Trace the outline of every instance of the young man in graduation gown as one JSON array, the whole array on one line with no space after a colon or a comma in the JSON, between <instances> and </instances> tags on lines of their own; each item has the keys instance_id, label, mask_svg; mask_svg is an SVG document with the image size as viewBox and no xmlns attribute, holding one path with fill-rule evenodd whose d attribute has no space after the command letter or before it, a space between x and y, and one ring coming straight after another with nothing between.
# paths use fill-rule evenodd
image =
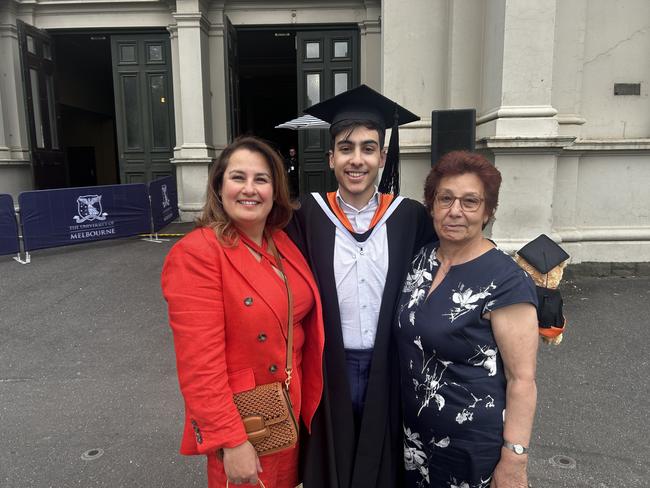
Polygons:
<instances>
[{"instance_id":1,"label":"young man in graduation gown","mask_svg":"<svg viewBox=\"0 0 650 488\"><path fill-rule=\"evenodd\" d=\"M414 253L434 236L431 218L420 203L399 196L398 158L399 154L397 126L420 118L366 86L362 85L304 111L330 123L332 141L329 162L338 182L338 190L332 193L306 195L287 231L306 256L320 289L325 323L324 380L323 398L313 421L311 433L301 437L303 483L305 488L392 488L397 486L403 463L402 425L400 412L398 363L391 332L397 299ZM386 127L393 127L388 153L383 148ZM379 191L375 185L379 169L385 166Z\"/></svg>"}]
</instances>

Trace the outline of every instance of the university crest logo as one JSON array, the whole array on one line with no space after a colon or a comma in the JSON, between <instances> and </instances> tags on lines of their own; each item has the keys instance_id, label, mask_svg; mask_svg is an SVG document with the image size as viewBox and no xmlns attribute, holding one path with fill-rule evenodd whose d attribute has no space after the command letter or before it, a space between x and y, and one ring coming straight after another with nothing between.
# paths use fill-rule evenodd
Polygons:
<instances>
[{"instance_id":1,"label":"university crest logo","mask_svg":"<svg viewBox=\"0 0 650 488\"><path fill-rule=\"evenodd\" d=\"M88 221L96 221L94 220L105 221L108 214L102 210L101 201L102 195L87 195L83 196L79 196L77 199L78 214L73 217L77 224Z\"/></svg>"},{"instance_id":2,"label":"university crest logo","mask_svg":"<svg viewBox=\"0 0 650 488\"><path fill-rule=\"evenodd\" d=\"M168 185L165 184L161 185L162 195L162 208L164 209L170 206L171 204L167 192L167 186Z\"/></svg>"}]
</instances>

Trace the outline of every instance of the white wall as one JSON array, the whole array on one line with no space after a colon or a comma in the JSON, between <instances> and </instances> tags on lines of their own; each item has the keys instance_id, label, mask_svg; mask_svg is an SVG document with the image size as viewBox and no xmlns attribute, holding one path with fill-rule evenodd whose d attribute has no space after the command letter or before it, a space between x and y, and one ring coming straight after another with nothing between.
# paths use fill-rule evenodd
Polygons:
<instances>
[{"instance_id":1,"label":"white wall","mask_svg":"<svg viewBox=\"0 0 650 488\"><path fill-rule=\"evenodd\" d=\"M433 108L477 108L479 147L486 151L503 174L501 201L492 233L499 244L512 251L543 231L559 241L572 252L574 261L650 261L650 108L648 98L650 75L650 3L645 0L561 0L413 1L406 10L400 0L383 0L383 90L423 117L423 121L402 130L402 193L421 200L422 185L427 172L430 146L428 112ZM641 96L613 96L615 82L641 83Z\"/></svg>"},{"instance_id":2,"label":"white wall","mask_svg":"<svg viewBox=\"0 0 650 488\"><path fill-rule=\"evenodd\" d=\"M650 82L650 3L646 0L589 0L587 4L582 79L582 115L587 120L582 130L582 138L650 138L650 100L649 96ZM641 83L641 96L614 96L614 85L616 83Z\"/></svg>"}]
</instances>

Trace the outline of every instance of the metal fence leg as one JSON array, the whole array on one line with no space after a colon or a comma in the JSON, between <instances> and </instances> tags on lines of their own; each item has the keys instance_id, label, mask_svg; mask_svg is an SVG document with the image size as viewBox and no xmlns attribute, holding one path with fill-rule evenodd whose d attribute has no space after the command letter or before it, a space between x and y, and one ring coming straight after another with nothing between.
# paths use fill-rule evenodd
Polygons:
<instances>
[{"instance_id":1,"label":"metal fence leg","mask_svg":"<svg viewBox=\"0 0 650 488\"><path fill-rule=\"evenodd\" d=\"M145 238L141 239L148 242L160 243L164 243L163 242L169 241L169 239L163 239L158 237L158 233L157 232L153 234L149 234L149 237Z\"/></svg>"},{"instance_id":2,"label":"metal fence leg","mask_svg":"<svg viewBox=\"0 0 650 488\"><path fill-rule=\"evenodd\" d=\"M14 256L13 259L21 264L29 264L31 261L31 257L29 251L25 252L25 259L21 259L21 255L20 251L17 255L18 256Z\"/></svg>"}]
</instances>

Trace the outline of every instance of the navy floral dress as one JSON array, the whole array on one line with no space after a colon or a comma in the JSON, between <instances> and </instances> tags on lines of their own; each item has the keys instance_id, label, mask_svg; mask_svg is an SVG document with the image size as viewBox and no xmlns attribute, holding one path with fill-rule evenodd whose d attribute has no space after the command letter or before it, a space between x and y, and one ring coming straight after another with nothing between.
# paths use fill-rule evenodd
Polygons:
<instances>
[{"instance_id":1,"label":"navy floral dress","mask_svg":"<svg viewBox=\"0 0 650 488\"><path fill-rule=\"evenodd\" d=\"M502 362L489 320L482 318L487 312L518 303L538 304L532 279L506 254L495 247L469 262L450 267L447 275L428 298L427 294L440 264L436 258L437 241L422 248L415 258L401 294L396 330L401 364L402 398L404 410L404 454L406 487L487 488L500 455L502 443L506 382Z\"/></svg>"}]
</instances>

